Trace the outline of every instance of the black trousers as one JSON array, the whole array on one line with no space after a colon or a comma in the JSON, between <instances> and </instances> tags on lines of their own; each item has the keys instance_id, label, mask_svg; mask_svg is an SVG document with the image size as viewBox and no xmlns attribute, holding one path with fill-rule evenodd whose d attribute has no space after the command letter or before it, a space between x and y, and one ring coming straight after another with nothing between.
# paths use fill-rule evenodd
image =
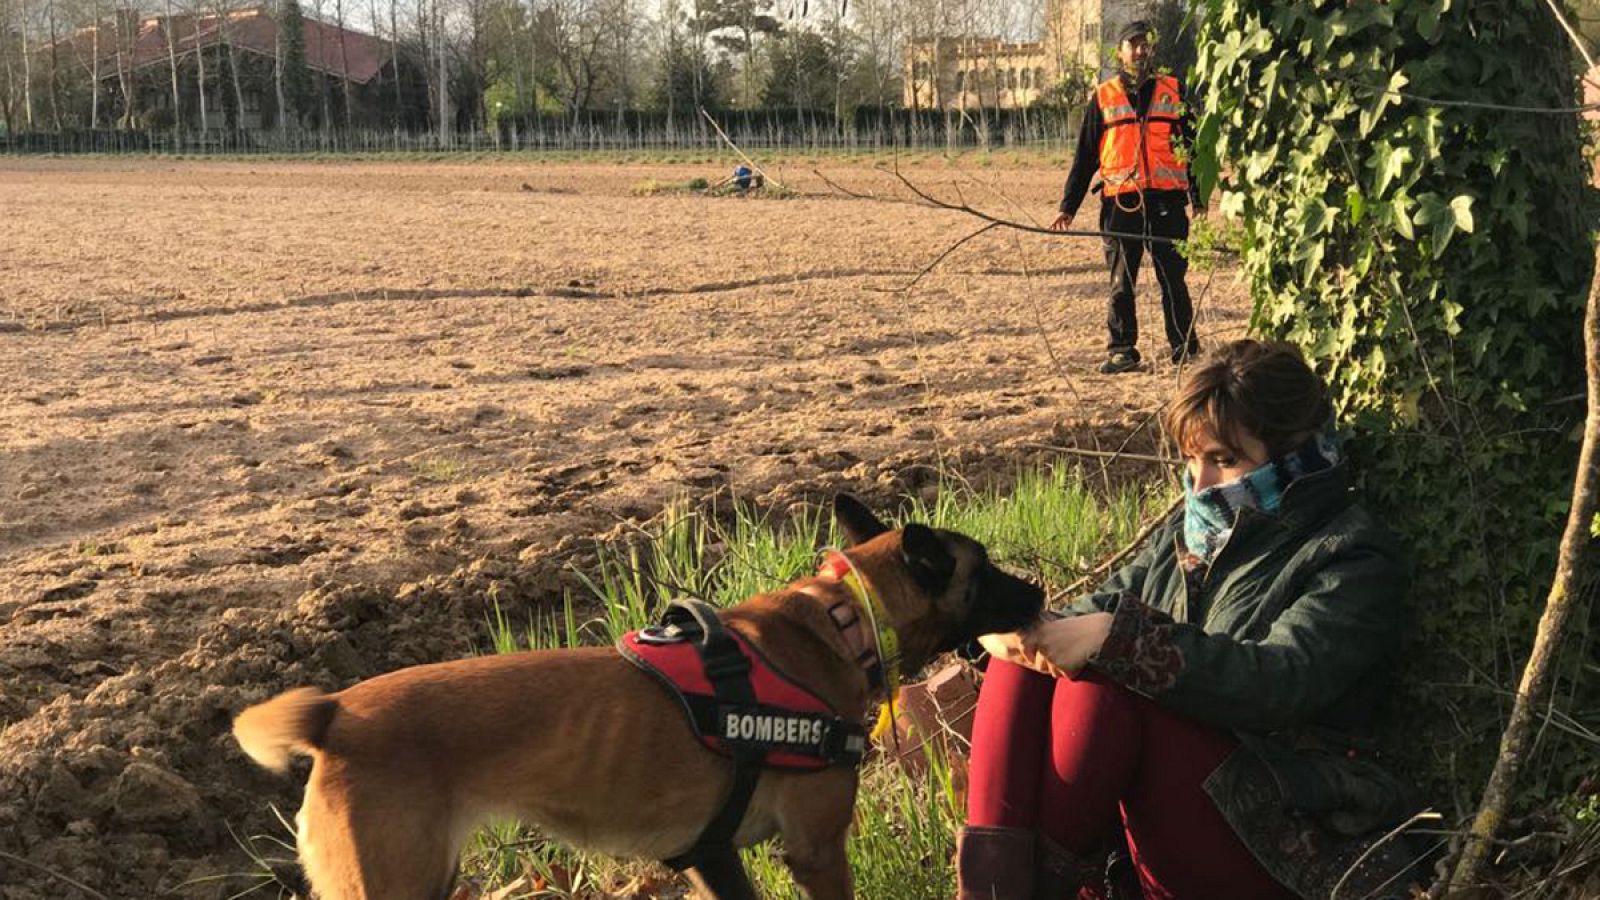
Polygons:
<instances>
[{"instance_id":1,"label":"black trousers","mask_svg":"<svg viewBox=\"0 0 1600 900\"><path fill-rule=\"evenodd\" d=\"M1194 330L1192 302L1186 285L1187 261L1172 243L1108 237L1104 239L1105 254L1110 270L1111 290L1108 318L1108 351L1131 351L1137 356L1138 329L1135 300L1135 288L1140 264L1148 246L1161 292L1163 315L1167 340L1172 350L1197 348L1198 342ZM1189 236L1189 223L1185 202L1166 197L1147 196L1143 208L1130 212L1119 209L1111 198L1103 202L1101 214L1102 230L1182 240Z\"/></svg>"}]
</instances>

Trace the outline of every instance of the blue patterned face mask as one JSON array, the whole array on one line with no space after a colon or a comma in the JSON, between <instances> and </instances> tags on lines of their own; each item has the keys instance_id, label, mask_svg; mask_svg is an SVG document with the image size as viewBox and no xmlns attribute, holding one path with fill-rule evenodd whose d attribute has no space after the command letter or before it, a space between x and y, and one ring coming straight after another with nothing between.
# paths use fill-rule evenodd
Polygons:
<instances>
[{"instance_id":1,"label":"blue patterned face mask","mask_svg":"<svg viewBox=\"0 0 1600 900\"><path fill-rule=\"evenodd\" d=\"M1231 534L1241 508L1249 508L1272 514L1280 508L1284 492L1292 482L1305 475L1330 468L1343 459L1338 438L1325 429L1318 432L1295 449L1235 479L1195 492L1186 466L1182 477L1185 493L1184 540L1186 549L1202 563L1209 564Z\"/></svg>"}]
</instances>

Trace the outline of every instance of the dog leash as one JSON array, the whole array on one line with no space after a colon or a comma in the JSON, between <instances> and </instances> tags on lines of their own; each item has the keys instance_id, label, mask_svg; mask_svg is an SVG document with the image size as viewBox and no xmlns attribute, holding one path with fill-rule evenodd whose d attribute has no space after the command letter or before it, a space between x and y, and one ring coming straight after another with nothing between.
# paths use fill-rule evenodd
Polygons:
<instances>
[{"instance_id":1,"label":"dog leash","mask_svg":"<svg viewBox=\"0 0 1600 900\"><path fill-rule=\"evenodd\" d=\"M899 638L889 621L889 616L864 576L849 557L839 548L827 547L821 551L825 560L819 568L819 573L827 574L846 586L865 614L873 634L873 647L877 663L882 675L886 697L871 733L872 738L880 739L884 731L888 731L893 739L897 755L901 751L895 726L896 716L894 704L901 683Z\"/></svg>"}]
</instances>

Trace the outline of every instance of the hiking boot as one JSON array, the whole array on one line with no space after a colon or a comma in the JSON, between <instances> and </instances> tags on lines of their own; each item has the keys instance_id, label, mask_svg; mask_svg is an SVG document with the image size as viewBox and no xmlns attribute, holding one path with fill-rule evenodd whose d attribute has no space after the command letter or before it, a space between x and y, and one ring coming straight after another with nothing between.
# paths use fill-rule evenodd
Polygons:
<instances>
[{"instance_id":1,"label":"hiking boot","mask_svg":"<svg viewBox=\"0 0 1600 900\"><path fill-rule=\"evenodd\" d=\"M1193 361L1200 356L1200 348L1198 342L1192 342L1188 345L1175 347L1171 350L1170 359L1173 364L1180 365Z\"/></svg>"},{"instance_id":2,"label":"hiking boot","mask_svg":"<svg viewBox=\"0 0 1600 900\"><path fill-rule=\"evenodd\" d=\"M1099 368L1099 372L1103 374L1117 374L1136 370L1140 364L1140 359L1136 351L1126 351L1120 350L1111 352L1106 360Z\"/></svg>"},{"instance_id":3,"label":"hiking boot","mask_svg":"<svg viewBox=\"0 0 1600 900\"><path fill-rule=\"evenodd\" d=\"M968 826L959 833L957 844L957 900L1032 900L1035 896L1035 836L1032 830L1023 828Z\"/></svg>"},{"instance_id":4,"label":"hiking boot","mask_svg":"<svg viewBox=\"0 0 1600 900\"><path fill-rule=\"evenodd\" d=\"M1072 900L1081 896L1080 889L1096 883L1100 867L1091 860L1069 852L1041 834L1036 836L1035 855L1035 886L1031 900Z\"/></svg>"}]
</instances>

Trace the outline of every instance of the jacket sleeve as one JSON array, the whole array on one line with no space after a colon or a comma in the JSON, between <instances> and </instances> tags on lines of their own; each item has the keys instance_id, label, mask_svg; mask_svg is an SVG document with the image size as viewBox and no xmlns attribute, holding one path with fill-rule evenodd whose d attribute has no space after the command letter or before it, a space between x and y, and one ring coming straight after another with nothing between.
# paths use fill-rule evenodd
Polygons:
<instances>
[{"instance_id":1,"label":"jacket sleeve","mask_svg":"<svg viewBox=\"0 0 1600 900\"><path fill-rule=\"evenodd\" d=\"M1305 723L1343 693L1398 646L1404 619L1404 595L1409 583L1408 571L1393 549L1348 538L1319 548L1319 557L1303 562L1304 580L1296 595L1259 642L1206 632L1197 625L1181 623L1141 602L1137 595L1123 594L1111 608L1113 620L1109 637L1089 663L1117 681L1176 712L1216 726L1266 732Z\"/></svg>"},{"instance_id":2,"label":"jacket sleeve","mask_svg":"<svg viewBox=\"0 0 1600 900\"><path fill-rule=\"evenodd\" d=\"M1101 141L1104 127L1097 96L1091 98L1085 109L1078 135L1078 141L1069 175L1063 190L1063 197L1059 209L1060 213L1076 216L1087 194L1094 176L1099 170Z\"/></svg>"}]
</instances>

